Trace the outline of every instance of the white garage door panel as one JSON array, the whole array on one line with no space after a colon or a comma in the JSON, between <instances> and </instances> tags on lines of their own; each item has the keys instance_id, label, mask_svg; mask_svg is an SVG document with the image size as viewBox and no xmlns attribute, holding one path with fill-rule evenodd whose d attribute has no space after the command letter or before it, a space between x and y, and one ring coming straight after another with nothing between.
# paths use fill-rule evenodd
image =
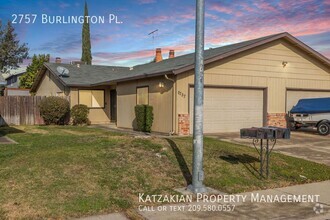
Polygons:
<instances>
[{"instance_id":1,"label":"white garage door panel","mask_svg":"<svg viewBox=\"0 0 330 220\"><path fill-rule=\"evenodd\" d=\"M216 88L205 88L204 93L204 133L229 132L237 132L240 128L256 126L263 126L263 90L232 89ZM190 121L193 122L193 87L190 90ZM193 123L191 123L191 128L190 130L192 134Z\"/></svg>"},{"instance_id":2,"label":"white garage door panel","mask_svg":"<svg viewBox=\"0 0 330 220\"><path fill-rule=\"evenodd\" d=\"M317 98L326 97L330 97L330 92L311 91L298 91L288 90L287 93L287 99L286 112L290 111L291 110L293 106L295 106L300 99L307 98Z\"/></svg>"}]
</instances>

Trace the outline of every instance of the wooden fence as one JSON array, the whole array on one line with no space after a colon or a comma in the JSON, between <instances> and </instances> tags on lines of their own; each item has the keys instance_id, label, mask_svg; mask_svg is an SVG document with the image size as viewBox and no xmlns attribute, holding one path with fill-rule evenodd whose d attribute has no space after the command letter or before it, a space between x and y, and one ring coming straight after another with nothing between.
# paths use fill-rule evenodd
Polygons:
<instances>
[{"instance_id":1,"label":"wooden fence","mask_svg":"<svg viewBox=\"0 0 330 220\"><path fill-rule=\"evenodd\" d=\"M36 125L45 124L40 114L39 108L39 104L43 97L39 96L4 96L0 98L0 126L9 125Z\"/></svg>"}]
</instances>

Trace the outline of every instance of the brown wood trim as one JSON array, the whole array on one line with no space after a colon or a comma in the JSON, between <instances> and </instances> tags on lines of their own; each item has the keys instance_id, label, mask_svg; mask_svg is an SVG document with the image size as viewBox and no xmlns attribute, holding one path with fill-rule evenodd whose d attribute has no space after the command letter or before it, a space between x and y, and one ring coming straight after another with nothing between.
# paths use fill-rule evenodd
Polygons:
<instances>
[{"instance_id":1,"label":"brown wood trim","mask_svg":"<svg viewBox=\"0 0 330 220\"><path fill-rule=\"evenodd\" d=\"M88 109L105 109L106 104L105 100L106 102L105 95L106 97L105 93L105 89L77 89L78 93L78 104L80 104L80 98L79 91L81 90L88 91L92 91L94 90L99 91L103 91L104 93L103 97L104 101L104 106L102 107L88 107Z\"/></svg>"},{"instance_id":2,"label":"brown wood trim","mask_svg":"<svg viewBox=\"0 0 330 220\"><path fill-rule=\"evenodd\" d=\"M146 86L137 86L136 89L136 105L138 105L137 100L137 90L140 88L148 88L148 94L147 92L148 98L148 106L150 101L149 98L149 85Z\"/></svg>"}]
</instances>

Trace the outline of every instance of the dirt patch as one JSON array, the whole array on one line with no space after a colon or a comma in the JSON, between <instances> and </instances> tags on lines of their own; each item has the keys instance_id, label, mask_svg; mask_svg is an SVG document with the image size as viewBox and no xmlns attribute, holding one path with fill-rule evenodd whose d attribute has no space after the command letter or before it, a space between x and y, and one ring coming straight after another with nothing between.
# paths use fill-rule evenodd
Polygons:
<instances>
[{"instance_id":1,"label":"dirt patch","mask_svg":"<svg viewBox=\"0 0 330 220\"><path fill-rule=\"evenodd\" d=\"M20 127L16 127L23 131L27 133L38 134L48 134L49 132L47 130L39 129L34 126L18 126Z\"/></svg>"},{"instance_id":2,"label":"dirt patch","mask_svg":"<svg viewBox=\"0 0 330 220\"><path fill-rule=\"evenodd\" d=\"M23 219L21 218L28 219L39 219L43 214L44 216L44 211L42 211L39 209L37 210L23 203L14 201L16 202L13 202L7 203L2 206L2 208L5 214L5 217L9 219Z\"/></svg>"}]
</instances>

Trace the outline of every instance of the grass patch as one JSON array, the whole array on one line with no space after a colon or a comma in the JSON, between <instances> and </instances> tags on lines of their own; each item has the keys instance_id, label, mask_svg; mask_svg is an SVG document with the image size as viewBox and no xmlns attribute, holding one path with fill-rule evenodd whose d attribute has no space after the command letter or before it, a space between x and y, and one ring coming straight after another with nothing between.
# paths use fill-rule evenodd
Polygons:
<instances>
[{"instance_id":1,"label":"grass patch","mask_svg":"<svg viewBox=\"0 0 330 220\"><path fill-rule=\"evenodd\" d=\"M222 141L212 138L204 138L204 159L205 185L230 193L236 193L255 190L287 186L296 184L300 184L326 180L330 180L330 167L325 165L312 162L301 159L288 156L278 153L272 152L270 159L270 178L267 180L260 178L259 172L260 164L257 152L252 148L245 146ZM173 142L183 156L186 162L186 166L190 168L192 165L192 146L192 142L191 138L175 138ZM300 175L307 177L307 179L301 177Z\"/></svg>"},{"instance_id":2,"label":"grass patch","mask_svg":"<svg viewBox=\"0 0 330 220\"><path fill-rule=\"evenodd\" d=\"M0 128L0 135L6 135L19 143L14 145L0 145L0 219L25 219L77 217L119 211L126 211L130 216L134 216L132 210L138 206L138 194L176 194L172 188L182 187L191 181L192 143L191 138L160 139L156 138L135 138L131 136L90 127L52 126L23 126L14 128ZM330 179L330 168L324 165L273 153L271 160L271 180L260 180L256 173L259 165L256 152L251 148L220 141L206 137L204 156L205 184L221 191L232 193L297 184ZM298 175L304 175L308 179L301 179Z\"/></svg>"}]
</instances>

